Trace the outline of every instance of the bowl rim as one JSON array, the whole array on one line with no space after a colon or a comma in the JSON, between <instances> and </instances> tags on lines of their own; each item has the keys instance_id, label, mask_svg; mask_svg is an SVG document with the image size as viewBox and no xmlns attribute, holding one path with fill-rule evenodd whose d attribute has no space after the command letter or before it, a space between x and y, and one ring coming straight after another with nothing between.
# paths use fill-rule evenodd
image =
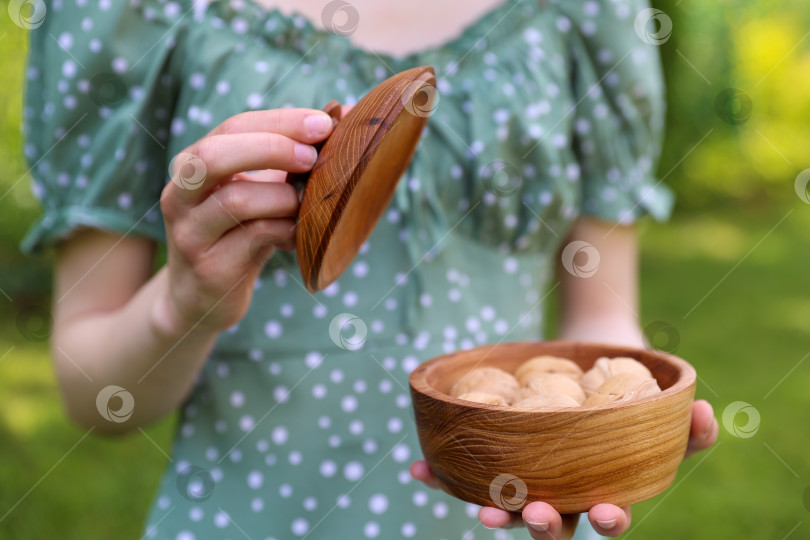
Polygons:
<instances>
[{"instance_id":1,"label":"bowl rim","mask_svg":"<svg viewBox=\"0 0 810 540\"><path fill-rule=\"evenodd\" d=\"M697 376L695 368L685 360L665 351L613 344L571 340L522 340L524 341L506 342L484 345L470 349L456 351L435 357L417 366L409 375L409 384L412 390L431 398L462 407L503 412L551 414L549 413L578 413L595 410L617 410L629 408L665 399L686 390L695 384ZM545 344L557 346L598 347L603 351L612 350L617 353L611 357L623 356L629 351L634 351L646 356L656 356L673 365L679 370L678 378L670 387L657 394L630 401L622 401L594 406L584 406L565 408L529 408L512 405L492 405L462 400L439 391L426 381L430 371L443 362L460 355L466 355L478 350L487 351L482 360L499 347L533 345Z\"/></svg>"}]
</instances>

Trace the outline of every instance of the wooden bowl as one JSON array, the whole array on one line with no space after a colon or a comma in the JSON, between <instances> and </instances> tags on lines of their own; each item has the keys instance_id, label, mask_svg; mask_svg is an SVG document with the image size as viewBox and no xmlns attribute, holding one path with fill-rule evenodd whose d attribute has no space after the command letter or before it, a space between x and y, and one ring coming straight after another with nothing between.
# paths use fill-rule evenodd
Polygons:
<instances>
[{"instance_id":1,"label":"wooden bowl","mask_svg":"<svg viewBox=\"0 0 810 540\"><path fill-rule=\"evenodd\" d=\"M528 502L545 501L561 513L585 512L598 503L610 503L620 506L631 505L659 494L670 486L685 452L689 436L696 372L686 361L663 352L578 342L551 341L547 342L519 342L490 345L438 357L419 366L409 376L416 425L423 454L444 490L457 498L476 504L518 511ZM479 404L453 398L448 394L454 383L475 367L498 367L512 373L524 361L539 354L570 358L584 370L590 369L598 357L632 357L645 364L656 378L663 393L636 401L615 403L594 407L551 410L530 410L508 406Z\"/></svg>"}]
</instances>

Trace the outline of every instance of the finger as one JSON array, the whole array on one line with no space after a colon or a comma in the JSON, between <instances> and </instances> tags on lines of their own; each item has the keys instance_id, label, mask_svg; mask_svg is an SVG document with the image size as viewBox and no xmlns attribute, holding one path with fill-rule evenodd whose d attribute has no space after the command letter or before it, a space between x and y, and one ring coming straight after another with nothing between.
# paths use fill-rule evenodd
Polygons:
<instances>
[{"instance_id":1,"label":"finger","mask_svg":"<svg viewBox=\"0 0 810 540\"><path fill-rule=\"evenodd\" d=\"M232 180L237 181L245 180L259 182L284 182L288 174L286 171L268 169L266 170L261 170L238 173L233 176Z\"/></svg>"},{"instance_id":2,"label":"finger","mask_svg":"<svg viewBox=\"0 0 810 540\"><path fill-rule=\"evenodd\" d=\"M334 123L327 113L314 109L292 108L250 111L232 116L211 131L207 136L260 132L275 133L286 136L297 141L310 144L321 141L331 133Z\"/></svg>"},{"instance_id":3,"label":"finger","mask_svg":"<svg viewBox=\"0 0 810 540\"><path fill-rule=\"evenodd\" d=\"M612 537L621 535L629 528L631 521L631 514L630 507L625 507L621 508L617 506L609 504L599 504L591 508L588 514L589 521L594 529L601 535Z\"/></svg>"},{"instance_id":4,"label":"finger","mask_svg":"<svg viewBox=\"0 0 810 540\"><path fill-rule=\"evenodd\" d=\"M714 416L712 407L706 400L698 400L693 403L692 410L692 420L690 432L690 437L685 457L688 457L695 452L701 450L711 447L716 441L718 434L719 426Z\"/></svg>"},{"instance_id":5,"label":"finger","mask_svg":"<svg viewBox=\"0 0 810 540\"><path fill-rule=\"evenodd\" d=\"M412 463L410 467L410 475L416 480L421 481L433 489L440 489L439 483L437 479L433 474L427 462L423 460L419 460Z\"/></svg>"},{"instance_id":6,"label":"finger","mask_svg":"<svg viewBox=\"0 0 810 540\"><path fill-rule=\"evenodd\" d=\"M202 139L176 156L172 164L172 180L167 188L173 191L172 196L181 203L188 205L195 205L206 196L214 186L238 173L253 170L276 169L293 172L304 172L310 170L317 157L315 147L297 142L285 136L272 133L245 133L243 134L215 135Z\"/></svg>"},{"instance_id":7,"label":"finger","mask_svg":"<svg viewBox=\"0 0 810 540\"><path fill-rule=\"evenodd\" d=\"M522 527L524 522L520 514L510 512L497 508L483 506L479 511L478 518L482 525L490 529Z\"/></svg>"},{"instance_id":8,"label":"finger","mask_svg":"<svg viewBox=\"0 0 810 540\"><path fill-rule=\"evenodd\" d=\"M342 105L341 108L341 121L347 115L350 110L354 108L354 105Z\"/></svg>"},{"instance_id":9,"label":"finger","mask_svg":"<svg viewBox=\"0 0 810 540\"><path fill-rule=\"evenodd\" d=\"M559 513L552 507L548 504L543 502L532 502L525 506L522 513L522 518L531 537L536 540L560 540L562 531L562 519Z\"/></svg>"},{"instance_id":10,"label":"finger","mask_svg":"<svg viewBox=\"0 0 810 540\"><path fill-rule=\"evenodd\" d=\"M197 234L203 245L209 245L221 237L225 232L241 223L257 219L282 218L295 218L299 205L298 195L291 185L284 183L265 183L246 181L236 181L224 185L201 203L190 211L185 222L176 224L176 227L191 234Z\"/></svg>"},{"instance_id":11,"label":"finger","mask_svg":"<svg viewBox=\"0 0 810 540\"><path fill-rule=\"evenodd\" d=\"M289 241L294 234L294 220L288 219L259 219L240 224L230 230L206 252L206 258L216 262L212 264L226 264L230 267L238 268L247 266L252 267L260 266L269 259L276 246Z\"/></svg>"}]
</instances>

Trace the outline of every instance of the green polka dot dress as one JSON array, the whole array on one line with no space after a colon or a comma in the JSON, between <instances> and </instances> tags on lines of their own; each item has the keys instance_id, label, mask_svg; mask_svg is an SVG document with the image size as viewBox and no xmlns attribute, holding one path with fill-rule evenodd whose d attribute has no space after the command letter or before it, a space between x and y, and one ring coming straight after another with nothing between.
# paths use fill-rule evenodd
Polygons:
<instances>
[{"instance_id":1,"label":"green polka dot dress","mask_svg":"<svg viewBox=\"0 0 810 540\"><path fill-rule=\"evenodd\" d=\"M633 21L645 2L633 0L544 2L508 0L439 48L401 58L377 55L353 46L347 38L317 30L303 18L260 9L249 1L51 0L42 26L32 30L25 110L25 152L33 170L33 190L45 210L24 241L24 250L35 252L87 227L163 240L164 232L158 201L172 157L228 117L247 110L295 106L320 108L333 98L351 104L393 72L424 64L436 67L439 102L411 164L377 227L345 274L328 289L311 296L303 288L293 254L277 253L260 276L249 312L241 322L222 333L182 411L169 463L144 528L145 538L181 540L201 539L528 538L525 530L488 531L476 521L477 508L409 479L408 466L421 455L411 413L407 377L420 362L444 353L492 342L541 338L543 293L553 278L555 255L573 220L582 214L627 224L644 215L665 219L672 197L654 176L665 111L657 50L634 34ZM334 331L334 321L352 320L349 332Z\"/></svg>"}]
</instances>

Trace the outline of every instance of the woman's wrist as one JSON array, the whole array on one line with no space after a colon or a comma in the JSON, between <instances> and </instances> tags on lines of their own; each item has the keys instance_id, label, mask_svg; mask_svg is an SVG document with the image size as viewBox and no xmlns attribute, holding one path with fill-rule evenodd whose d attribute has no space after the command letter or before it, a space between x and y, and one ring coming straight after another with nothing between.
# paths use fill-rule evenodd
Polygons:
<instances>
[{"instance_id":1,"label":"woman's wrist","mask_svg":"<svg viewBox=\"0 0 810 540\"><path fill-rule=\"evenodd\" d=\"M155 276L155 293L149 315L150 326L157 336L163 339L175 341L195 332L196 325L181 314L169 290L168 270L165 266ZM207 332L205 329L198 332Z\"/></svg>"},{"instance_id":2,"label":"woman's wrist","mask_svg":"<svg viewBox=\"0 0 810 540\"><path fill-rule=\"evenodd\" d=\"M635 347L645 347L644 335L636 320L620 316L602 316L592 318L573 320L562 325L559 334L559 339L578 341L586 341Z\"/></svg>"}]
</instances>

